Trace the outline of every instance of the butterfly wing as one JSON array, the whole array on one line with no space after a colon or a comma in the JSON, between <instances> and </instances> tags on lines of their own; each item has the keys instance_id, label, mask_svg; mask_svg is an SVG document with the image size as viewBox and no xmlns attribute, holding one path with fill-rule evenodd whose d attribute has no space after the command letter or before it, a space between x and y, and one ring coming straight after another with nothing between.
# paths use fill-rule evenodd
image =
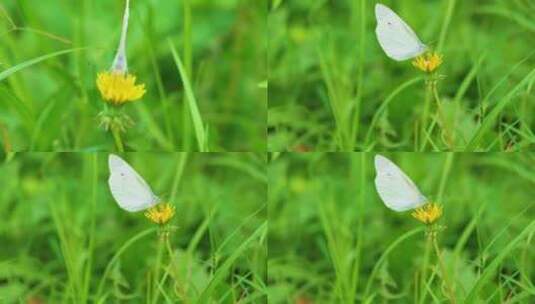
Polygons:
<instances>
[{"instance_id":1,"label":"butterfly wing","mask_svg":"<svg viewBox=\"0 0 535 304\"><path fill-rule=\"evenodd\" d=\"M376 155L375 158L376 177L375 182L376 188L379 195L387 207L395 211L401 212L419 207L425 204L428 200L419 190L409 177L396 165L388 159L380 155Z\"/></svg>"},{"instance_id":2,"label":"butterfly wing","mask_svg":"<svg viewBox=\"0 0 535 304\"><path fill-rule=\"evenodd\" d=\"M110 154L108 163L109 163L110 176L108 182L112 195L122 209L132 212L140 211L151 207L158 203L159 199L152 191L149 185L144 180L128 163L118 156Z\"/></svg>"},{"instance_id":3,"label":"butterfly wing","mask_svg":"<svg viewBox=\"0 0 535 304\"><path fill-rule=\"evenodd\" d=\"M389 57L397 61L401 61L413 58L425 52L427 48L427 46L423 44L414 32L398 15L385 5L380 4L376 4L375 10L377 22L376 35L381 46L387 55Z\"/></svg>"}]
</instances>

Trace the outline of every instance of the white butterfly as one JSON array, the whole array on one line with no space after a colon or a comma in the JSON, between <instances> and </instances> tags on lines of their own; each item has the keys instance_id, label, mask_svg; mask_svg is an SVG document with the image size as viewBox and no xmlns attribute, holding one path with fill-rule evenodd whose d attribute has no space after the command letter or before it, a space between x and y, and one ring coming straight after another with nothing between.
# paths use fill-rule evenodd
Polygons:
<instances>
[{"instance_id":1,"label":"white butterfly","mask_svg":"<svg viewBox=\"0 0 535 304\"><path fill-rule=\"evenodd\" d=\"M126 52L126 44L130 12L130 0L126 0L126 4L124 13L123 18L121 34L119 46L116 55L112 64L111 70L115 72L126 73L128 70L128 66Z\"/></svg>"},{"instance_id":2,"label":"white butterfly","mask_svg":"<svg viewBox=\"0 0 535 304\"><path fill-rule=\"evenodd\" d=\"M427 50L427 46L423 44L411 28L394 12L386 6L378 3L375 8L377 23L376 33L378 41L385 52L387 56L397 61L402 61L413 58L423 53Z\"/></svg>"},{"instance_id":3,"label":"white butterfly","mask_svg":"<svg viewBox=\"0 0 535 304\"><path fill-rule=\"evenodd\" d=\"M147 209L157 204L160 200L153 192L150 187L138 173L125 161L117 155L110 154L108 162L109 165L110 175L108 182L112 195L122 209L131 212L135 212Z\"/></svg>"},{"instance_id":4,"label":"white butterfly","mask_svg":"<svg viewBox=\"0 0 535 304\"><path fill-rule=\"evenodd\" d=\"M375 166L377 175L375 181L376 188L379 195L387 207L395 211L399 212L417 208L427 203L428 199L422 194L413 182L400 168L387 158L380 155L375 155Z\"/></svg>"}]
</instances>

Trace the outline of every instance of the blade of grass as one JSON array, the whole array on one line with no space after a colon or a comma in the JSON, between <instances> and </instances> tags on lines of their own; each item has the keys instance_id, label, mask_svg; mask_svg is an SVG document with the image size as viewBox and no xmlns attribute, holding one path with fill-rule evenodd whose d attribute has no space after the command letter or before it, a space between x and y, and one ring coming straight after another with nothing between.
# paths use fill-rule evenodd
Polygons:
<instances>
[{"instance_id":1,"label":"blade of grass","mask_svg":"<svg viewBox=\"0 0 535 304\"><path fill-rule=\"evenodd\" d=\"M526 227L512 240L507 243L507 244L494 259L485 269L473 287L465 298L464 303L475 303L479 292L484 286L492 277L498 269L504 259L509 256L510 252L523 240L525 236L529 234L535 226L535 219Z\"/></svg>"},{"instance_id":2,"label":"blade of grass","mask_svg":"<svg viewBox=\"0 0 535 304\"><path fill-rule=\"evenodd\" d=\"M359 182L359 199L358 206L359 214L357 228L357 232L356 255L355 262L353 266L353 274L351 280L351 289L349 293L356 294L361 278L360 279L361 269L362 255L364 240L364 235L363 231L364 223L364 211L366 199L366 193L367 171L367 167L366 165L368 161L366 153L360 153L358 167L360 167ZM353 161L352 164L356 165L357 161ZM357 170L353 168L352 172L357 172Z\"/></svg>"},{"instance_id":3,"label":"blade of grass","mask_svg":"<svg viewBox=\"0 0 535 304\"><path fill-rule=\"evenodd\" d=\"M321 73L326 87L328 96L328 100L334 119L336 128L335 132L337 132L335 136L337 144L339 150L346 150L347 146L346 142L347 142L344 130L344 114L341 105L341 99L333 78L332 73L330 68L325 54L323 50L319 46L317 50L319 60Z\"/></svg>"},{"instance_id":4,"label":"blade of grass","mask_svg":"<svg viewBox=\"0 0 535 304\"><path fill-rule=\"evenodd\" d=\"M154 139L161 145L164 150L172 151L173 147L170 141L168 140L163 132L158 125L154 117L151 112L143 102L135 103L135 108L138 114L141 119L146 125L149 132Z\"/></svg>"},{"instance_id":5,"label":"blade of grass","mask_svg":"<svg viewBox=\"0 0 535 304\"><path fill-rule=\"evenodd\" d=\"M191 0L184 0L182 4L183 12L183 29L182 33L183 45L184 73L188 79L193 79L192 71L193 59L192 50L193 52L192 41L192 13ZM191 139L190 135L191 125L191 121L190 114L191 110L190 101L183 103L183 133L182 137L184 149L189 151L191 148ZM190 99L186 91L183 95L184 100Z\"/></svg>"},{"instance_id":6,"label":"blade of grass","mask_svg":"<svg viewBox=\"0 0 535 304\"><path fill-rule=\"evenodd\" d=\"M35 148L36 142L40 136L42 128L59 101L61 99L57 98L52 98L47 104L45 108L43 109L39 115L32 134L30 142L30 146L29 150L31 151L35 151ZM62 88L58 91L61 92Z\"/></svg>"},{"instance_id":7,"label":"blade of grass","mask_svg":"<svg viewBox=\"0 0 535 304\"><path fill-rule=\"evenodd\" d=\"M194 250L196 250L204 235L208 229L209 225L211 222L214 216L217 213L214 209L214 212L211 212L198 227L195 232L191 238L187 248L186 250L187 254L188 257L193 255Z\"/></svg>"},{"instance_id":8,"label":"blade of grass","mask_svg":"<svg viewBox=\"0 0 535 304\"><path fill-rule=\"evenodd\" d=\"M320 203L319 215L327 244L327 252L331 261L332 266L334 269L335 281L331 284L333 284L334 293L338 301L347 303L351 303L346 297L346 290L347 290L345 282L347 268L345 269L341 252L341 246L335 229L342 225L333 225L332 214L336 214L337 212L333 210L335 203L331 200Z\"/></svg>"},{"instance_id":9,"label":"blade of grass","mask_svg":"<svg viewBox=\"0 0 535 304\"><path fill-rule=\"evenodd\" d=\"M471 139L465 149L465 151L473 151L480 143L483 136L487 130L491 128L491 127L497 119L506 106L510 103L515 95L524 87L530 82L535 75L535 68L529 74L524 77L520 83L516 86L502 99L498 103L488 115L484 119L481 125Z\"/></svg>"},{"instance_id":10,"label":"blade of grass","mask_svg":"<svg viewBox=\"0 0 535 304\"><path fill-rule=\"evenodd\" d=\"M513 73L523 66L524 63L528 61L531 57L535 55L535 51L534 51L513 66L497 83L489 92L484 98L482 102L481 102L484 106L489 103L490 98L509 78Z\"/></svg>"},{"instance_id":11,"label":"blade of grass","mask_svg":"<svg viewBox=\"0 0 535 304\"><path fill-rule=\"evenodd\" d=\"M179 71L183 84L186 96L187 96L186 100L188 104L192 121L194 127L198 145L199 152L208 152L206 132L205 131L204 126L201 115L199 111L198 104L193 91L192 87L187 71L182 62L179 55L171 41L172 40L167 40L172 53L175 62Z\"/></svg>"},{"instance_id":12,"label":"blade of grass","mask_svg":"<svg viewBox=\"0 0 535 304\"><path fill-rule=\"evenodd\" d=\"M454 105L460 104L462 98L463 98L470 87L471 83L475 80L482 65L486 57L486 53L480 56L478 61L473 65L471 70L466 76L457 91L453 100ZM453 126L451 126L452 131L451 138L453 144L455 144L457 135L456 128L457 130L457 113L458 109L456 105L455 110L455 114L453 116ZM480 112L483 113L483 111Z\"/></svg>"},{"instance_id":13,"label":"blade of grass","mask_svg":"<svg viewBox=\"0 0 535 304\"><path fill-rule=\"evenodd\" d=\"M528 181L535 183L535 175L532 169L527 165L520 162L516 162L512 160L501 157L495 157L491 158L480 159L480 163L487 166L491 166L505 170L513 173L520 178L524 178Z\"/></svg>"},{"instance_id":14,"label":"blade of grass","mask_svg":"<svg viewBox=\"0 0 535 304\"><path fill-rule=\"evenodd\" d=\"M89 205L91 217L89 227L89 238L88 245L87 262L85 266L85 270L83 284L81 303L87 303L90 296L91 276L93 268L94 249L95 241L96 207L98 194L98 190L99 186L98 179L99 172L98 167L98 153L90 153L91 169L91 197Z\"/></svg>"},{"instance_id":15,"label":"blade of grass","mask_svg":"<svg viewBox=\"0 0 535 304\"><path fill-rule=\"evenodd\" d=\"M237 236L241 229L255 220L260 212L265 211L265 206L263 206L257 210L250 215L232 231L229 235L219 246L215 252L216 257L217 256L221 255L223 250L228 243L236 236Z\"/></svg>"},{"instance_id":16,"label":"blade of grass","mask_svg":"<svg viewBox=\"0 0 535 304\"><path fill-rule=\"evenodd\" d=\"M165 125L166 132L171 146L175 148L175 143L174 128L172 127L170 105L167 94L166 94L162 78L161 70L158 64L155 48L157 44L154 40L157 34L154 28L154 10L152 6L150 6L147 13L147 22L140 21L143 25L143 33L146 41L145 45L153 72L160 101L162 106Z\"/></svg>"},{"instance_id":17,"label":"blade of grass","mask_svg":"<svg viewBox=\"0 0 535 304\"><path fill-rule=\"evenodd\" d=\"M86 49L87 48L73 48L52 53L35 58L18 64L7 69L1 72L0 73L0 82L12 75L24 69L34 65L51 58L59 56Z\"/></svg>"},{"instance_id":18,"label":"blade of grass","mask_svg":"<svg viewBox=\"0 0 535 304\"><path fill-rule=\"evenodd\" d=\"M445 16L440 35L439 42L437 48L437 52L442 52L446 37L451 21L454 11L456 3L456 0L449 0L448 2L448 6L446 12L446 16Z\"/></svg>"},{"instance_id":19,"label":"blade of grass","mask_svg":"<svg viewBox=\"0 0 535 304\"><path fill-rule=\"evenodd\" d=\"M66 290L65 290L67 298L72 298L76 303L78 293L80 289L78 282L79 276L77 263L74 245L71 238L65 223L62 219L63 217L60 211L56 205L56 201L48 203L50 208L53 221L59 241L62 256L66 272L67 272ZM65 205L66 198L63 196L61 205Z\"/></svg>"},{"instance_id":20,"label":"blade of grass","mask_svg":"<svg viewBox=\"0 0 535 304\"><path fill-rule=\"evenodd\" d=\"M463 231L460 237L459 237L454 249L454 255L457 260L460 255L462 250L468 241L469 238L472 232L474 231L481 216L484 212L486 208L488 202L484 202L482 206L479 209L476 215L472 217L471 221L469 223ZM457 268L454 269L457 270Z\"/></svg>"},{"instance_id":21,"label":"blade of grass","mask_svg":"<svg viewBox=\"0 0 535 304\"><path fill-rule=\"evenodd\" d=\"M106 267L101 277L97 290L95 298L98 300L102 293L104 286L106 280L113 265L117 262L120 257L128 248L141 239L157 231L159 227L153 227L155 228L150 228L140 232L126 241L117 251L113 256L106 266Z\"/></svg>"},{"instance_id":22,"label":"blade of grass","mask_svg":"<svg viewBox=\"0 0 535 304\"><path fill-rule=\"evenodd\" d=\"M182 178L184 170L188 158L188 154L187 152L183 152L178 154L178 156L175 176L173 180L172 188L170 196L173 200L174 199L178 190L178 187Z\"/></svg>"},{"instance_id":23,"label":"blade of grass","mask_svg":"<svg viewBox=\"0 0 535 304\"><path fill-rule=\"evenodd\" d=\"M384 262L392 251L405 240L423 231L424 231L424 227L419 227L414 229L407 232L396 239L393 243L389 245L377 261L374 266L368 280L363 296L364 300L368 296L374 279L380 267Z\"/></svg>"},{"instance_id":24,"label":"blade of grass","mask_svg":"<svg viewBox=\"0 0 535 304\"><path fill-rule=\"evenodd\" d=\"M12 106L17 115L18 115L23 123L28 134L31 134L35 126L35 117L36 115L32 108L25 102L20 99L10 90L5 87L0 87L0 104L5 103L5 109L9 108L9 106Z\"/></svg>"},{"instance_id":25,"label":"blade of grass","mask_svg":"<svg viewBox=\"0 0 535 304\"><path fill-rule=\"evenodd\" d=\"M478 13L482 14L491 15L502 17L510 20L514 22L528 30L535 33L535 23L530 19L520 14L510 10L502 6L492 5L494 6L487 5L478 9Z\"/></svg>"},{"instance_id":26,"label":"blade of grass","mask_svg":"<svg viewBox=\"0 0 535 304\"><path fill-rule=\"evenodd\" d=\"M358 136L360 129L361 103L362 105L363 92L364 84L363 86L364 73L365 55L366 43L365 45L366 37L366 0L360 0L360 12L359 17L360 23L359 46L359 55L357 81L357 96L355 102L353 118L353 122L351 128L350 135L351 133L350 139L357 141Z\"/></svg>"},{"instance_id":27,"label":"blade of grass","mask_svg":"<svg viewBox=\"0 0 535 304\"><path fill-rule=\"evenodd\" d=\"M437 194L437 201L442 203L443 195L448 178L451 171L452 165L455 155L456 154L451 152L446 154L446 159L444 163L444 167L443 169L439 187L439 190Z\"/></svg>"},{"instance_id":28,"label":"blade of grass","mask_svg":"<svg viewBox=\"0 0 535 304\"><path fill-rule=\"evenodd\" d=\"M463 81L458 89L453 101L455 103L460 102L468 90L472 82L476 77L482 64L486 58L487 54L482 54L479 58L476 64L472 66L472 68Z\"/></svg>"},{"instance_id":29,"label":"blade of grass","mask_svg":"<svg viewBox=\"0 0 535 304\"><path fill-rule=\"evenodd\" d=\"M257 228L248 238L244 240L224 262L218 267L210 281L207 286L202 292L197 301L197 303L203 304L212 302L211 296L213 295L214 290L225 278L228 275L229 271L236 260L241 257L245 250L250 246L252 242L259 238L263 238L261 236L267 232L267 222L265 222Z\"/></svg>"},{"instance_id":30,"label":"blade of grass","mask_svg":"<svg viewBox=\"0 0 535 304\"><path fill-rule=\"evenodd\" d=\"M377 122L382 114L387 108L390 103L396 96L409 87L418 83L424 79L424 77L417 77L412 79L405 82L399 86L389 95L385 99L378 109L374 114L367 133L365 141L365 146L367 147L369 143L371 136Z\"/></svg>"},{"instance_id":31,"label":"blade of grass","mask_svg":"<svg viewBox=\"0 0 535 304\"><path fill-rule=\"evenodd\" d=\"M216 158L207 161L208 164L218 165L227 167L232 168L245 173L260 182L265 183L267 182L267 177L265 172L254 166L248 163L236 158L232 157L221 157L220 158Z\"/></svg>"}]
</instances>

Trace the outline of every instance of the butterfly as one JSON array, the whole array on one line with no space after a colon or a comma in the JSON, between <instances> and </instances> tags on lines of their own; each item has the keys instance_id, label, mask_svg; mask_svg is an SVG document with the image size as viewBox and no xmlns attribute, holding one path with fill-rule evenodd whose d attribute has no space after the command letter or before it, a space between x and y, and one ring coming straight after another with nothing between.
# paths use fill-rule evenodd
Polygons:
<instances>
[{"instance_id":1,"label":"butterfly","mask_svg":"<svg viewBox=\"0 0 535 304\"><path fill-rule=\"evenodd\" d=\"M428 200L420 191L411 179L396 165L391 161L385 157L380 155L375 155L375 165L376 173L375 184L377 192L387 207L395 211L400 212L420 207L426 204Z\"/></svg>"},{"instance_id":2,"label":"butterfly","mask_svg":"<svg viewBox=\"0 0 535 304\"><path fill-rule=\"evenodd\" d=\"M152 207L160 202L159 197L155 195L150 187L145 181L127 162L117 155L110 154L108 160L110 174L108 182L112 195L120 207L125 210L131 212L141 211Z\"/></svg>"},{"instance_id":3,"label":"butterfly","mask_svg":"<svg viewBox=\"0 0 535 304\"><path fill-rule=\"evenodd\" d=\"M416 57L424 53L428 48L418 37L414 32L398 15L385 5L377 3L375 7L375 11L377 22L376 34L379 43L387 56L397 61L402 61Z\"/></svg>"}]
</instances>

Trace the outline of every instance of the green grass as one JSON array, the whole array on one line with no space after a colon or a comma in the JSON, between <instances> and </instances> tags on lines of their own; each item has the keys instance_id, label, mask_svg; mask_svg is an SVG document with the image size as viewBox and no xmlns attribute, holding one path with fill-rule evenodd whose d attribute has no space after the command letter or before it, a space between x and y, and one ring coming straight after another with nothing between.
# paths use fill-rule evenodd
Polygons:
<instances>
[{"instance_id":1,"label":"green grass","mask_svg":"<svg viewBox=\"0 0 535 304\"><path fill-rule=\"evenodd\" d=\"M440 0L436 1L379 1L393 8L415 31L424 42L444 55L444 63L437 72L444 77L438 83L437 90L426 97L425 83L415 79L426 76L408 62L396 62L388 58L378 44L375 32L376 22L374 12L375 1L358 0L316 1L297 0L293 1L271 1L269 16L269 68L268 151L367 151L378 150L401 151L519 151L535 148L533 111L535 102L535 58L532 47L535 43L535 22L532 17L535 13L535 6L529 1L490 0L481 5L475 1Z\"/></svg>"},{"instance_id":2,"label":"green grass","mask_svg":"<svg viewBox=\"0 0 535 304\"><path fill-rule=\"evenodd\" d=\"M0 303L32 303L36 301L47 303L114 303L118 302L139 303L266 303L266 245L267 229L265 199L267 192L264 156L257 154L229 154L131 153L124 156L147 181L161 198L174 204L177 212L171 223L171 233L167 242L159 241L158 233L159 227L146 219L142 213L129 213L119 208L108 190L107 153L22 153L15 156L0 166L0 173L3 190L0 196L0 211L4 216L0 228Z\"/></svg>"},{"instance_id":3,"label":"green grass","mask_svg":"<svg viewBox=\"0 0 535 304\"><path fill-rule=\"evenodd\" d=\"M445 0L379 1L393 8L431 48L444 56L444 64L431 76L415 69L410 62L395 62L387 57L376 40L375 0L184 0L178 1L132 0L127 46L129 72L148 88L143 99L117 108L104 102L96 86L97 73L108 70L116 52L125 1L5 0L0 3L0 146L0 303L146 303L230 303L348 304L359 303L532 303L535 296L534 206L535 154L526 151L535 149L535 4L530 0L503 0L473 1ZM445 207L439 226L425 227L409 214L390 211L379 199L374 184L373 151L382 151L412 177L427 197ZM117 151L146 179L157 195L177 208L172 223L160 228L141 213L129 213L119 208L109 192L107 151Z\"/></svg>"},{"instance_id":4,"label":"green grass","mask_svg":"<svg viewBox=\"0 0 535 304\"><path fill-rule=\"evenodd\" d=\"M148 92L140 101L124 106L124 110L136 123L123 137L126 151L264 151L266 147L265 137L267 104L267 90L258 85L266 81L266 7L255 1L215 1L203 0L178 2L162 1L133 1L127 48L130 72L135 74L139 81L147 85ZM15 151L107 151L115 149L114 138L98 126L97 114L104 110L104 104L95 84L97 72L109 69L117 48L124 5L123 1L70 1L51 0L43 2L6 0L0 5L0 120L4 134L2 138L3 146ZM173 52L179 54L184 66L183 74L176 67Z\"/></svg>"},{"instance_id":5,"label":"green grass","mask_svg":"<svg viewBox=\"0 0 535 304\"><path fill-rule=\"evenodd\" d=\"M535 296L534 282L535 278L533 240L535 229L533 188L535 180L535 172L524 168L532 168L535 163L535 155L529 153L519 154L493 153L484 154L468 153L387 153L415 182L427 197L444 205L444 214L439 224L445 229L438 233L438 245L443 261L443 266L439 262L434 248L429 244L426 251L425 226L411 217L410 212L397 213L385 207L374 189L373 153L292 153L272 156L269 165L268 217L270 226L268 276L269 281L268 296L272 303L450 303L444 281L450 282L456 303L530 303Z\"/></svg>"}]
</instances>

